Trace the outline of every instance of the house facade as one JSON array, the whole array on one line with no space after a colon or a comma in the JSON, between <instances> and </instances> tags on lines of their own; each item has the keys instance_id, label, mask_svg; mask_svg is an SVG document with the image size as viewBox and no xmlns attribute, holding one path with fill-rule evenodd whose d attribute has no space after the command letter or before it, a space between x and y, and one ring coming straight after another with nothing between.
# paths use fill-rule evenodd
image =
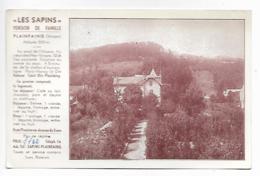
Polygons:
<instances>
[{"instance_id":1,"label":"house facade","mask_svg":"<svg viewBox=\"0 0 260 176\"><path fill-rule=\"evenodd\" d=\"M145 96L149 96L147 95L153 94L157 97L159 102L161 101L161 75L157 75L154 69L152 69L149 75L137 75L126 77L114 77L113 80L114 92L120 95L119 99L120 98L122 98L122 94L124 93L125 88L129 85L134 85L132 84L139 86L142 91L142 95Z\"/></svg>"},{"instance_id":2,"label":"house facade","mask_svg":"<svg viewBox=\"0 0 260 176\"><path fill-rule=\"evenodd\" d=\"M230 93L234 93L237 94L237 98L239 102L239 106L243 109L244 109L245 103L245 97L244 93L245 95L245 89L243 84L242 88L238 89L227 89L223 91L223 93L224 97L228 97Z\"/></svg>"}]
</instances>

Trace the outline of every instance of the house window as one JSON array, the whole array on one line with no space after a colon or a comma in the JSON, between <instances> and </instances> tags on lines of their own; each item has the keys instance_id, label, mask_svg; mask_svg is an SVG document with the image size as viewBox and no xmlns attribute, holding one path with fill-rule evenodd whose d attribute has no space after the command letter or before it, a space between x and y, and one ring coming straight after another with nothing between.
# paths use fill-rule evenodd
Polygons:
<instances>
[{"instance_id":1,"label":"house window","mask_svg":"<svg viewBox=\"0 0 260 176\"><path fill-rule=\"evenodd\" d=\"M151 79L149 82L150 87L151 86L153 85L153 81Z\"/></svg>"}]
</instances>

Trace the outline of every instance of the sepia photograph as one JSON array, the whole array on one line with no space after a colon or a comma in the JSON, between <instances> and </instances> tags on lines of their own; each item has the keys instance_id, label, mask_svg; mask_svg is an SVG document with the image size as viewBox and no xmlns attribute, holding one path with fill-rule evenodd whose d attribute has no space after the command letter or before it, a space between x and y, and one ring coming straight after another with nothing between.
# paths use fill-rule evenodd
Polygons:
<instances>
[{"instance_id":1,"label":"sepia photograph","mask_svg":"<svg viewBox=\"0 0 260 176\"><path fill-rule=\"evenodd\" d=\"M157 159L210 160L245 160L245 21L237 19L192 19L116 18L71 18L69 22L70 29L69 34L70 45L69 58L69 126L70 160L94 160L98 159L141 160Z\"/></svg>"}]
</instances>

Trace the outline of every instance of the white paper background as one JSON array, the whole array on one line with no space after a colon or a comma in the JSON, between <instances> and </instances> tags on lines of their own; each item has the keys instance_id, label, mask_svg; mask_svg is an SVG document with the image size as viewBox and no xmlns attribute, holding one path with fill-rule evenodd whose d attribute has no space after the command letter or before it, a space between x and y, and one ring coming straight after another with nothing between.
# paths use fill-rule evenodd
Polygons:
<instances>
[{"instance_id":1,"label":"white paper background","mask_svg":"<svg viewBox=\"0 0 260 176\"><path fill-rule=\"evenodd\" d=\"M30 176L35 175L39 176L46 175L60 175L64 176L93 175L133 175L137 176L146 175L161 175L202 176L237 176L260 175L260 140L258 136L260 133L260 108L257 107L260 105L260 93L257 91L260 90L260 80L259 76L260 62L260 11L260 4L258 0L73 0L7 0L0 2L1 23L0 34L1 47L0 56L0 79L1 83L0 90L0 167L0 176L5 175L19 175ZM133 169L129 170L107 169L63 169L65 170L57 169L5 169L5 117L6 119L5 110L5 52L4 15L5 9L11 9L9 8L32 9L78 9L76 8L87 9L91 8L98 9L106 8L113 9L195 9L232 10L252 10L252 84L252 132L252 170L230 170L192 169L186 170L182 169L172 170L147 170L143 169L141 170Z\"/></svg>"}]
</instances>

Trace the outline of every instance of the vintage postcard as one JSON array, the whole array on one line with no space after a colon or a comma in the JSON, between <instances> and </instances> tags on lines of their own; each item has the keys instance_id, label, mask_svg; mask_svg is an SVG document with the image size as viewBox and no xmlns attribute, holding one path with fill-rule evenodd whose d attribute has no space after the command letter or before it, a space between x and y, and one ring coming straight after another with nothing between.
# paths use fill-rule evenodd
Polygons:
<instances>
[{"instance_id":1,"label":"vintage postcard","mask_svg":"<svg viewBox=\"0 0 260 176\"><path fill-rule=\"evenodd\" d=\"M26 167L97 168L239 168L246 169L250 168L250 79L249 73L250 69L250 11L196 11L146 10L75 10L71 11L25 10L9 10L7 14L7 29L8 95L8 144L7 167Z\"/></svg>"}]
</instances>

